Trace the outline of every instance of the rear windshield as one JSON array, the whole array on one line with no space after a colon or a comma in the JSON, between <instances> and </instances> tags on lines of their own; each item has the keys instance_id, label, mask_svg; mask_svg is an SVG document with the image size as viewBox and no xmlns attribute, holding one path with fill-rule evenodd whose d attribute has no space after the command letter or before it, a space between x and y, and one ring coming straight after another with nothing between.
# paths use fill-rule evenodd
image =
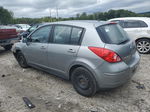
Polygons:
<instances>
[{"instance_id":1,"label":"rear windshield","mask_svg":"<svg viewBox=\"0 0 150 112\"><path fill-rule=\"evenodd\" d=\"M116 24L109 24L101 26L100 26L96 28L99 35L104 43L113 44L121 44L126 42L130 39L129 38L126 32L122 29L120 25Z\"/></svg>"}]
</instances>

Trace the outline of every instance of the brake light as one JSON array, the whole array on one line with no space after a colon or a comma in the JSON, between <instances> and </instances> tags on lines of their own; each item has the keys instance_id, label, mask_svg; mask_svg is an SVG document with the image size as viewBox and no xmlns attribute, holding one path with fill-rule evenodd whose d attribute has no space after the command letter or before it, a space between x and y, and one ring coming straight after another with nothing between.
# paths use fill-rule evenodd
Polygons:
<instances>
[{"instance_id":1,"label":"brake light","mask_svg":"<svg viewBox=\"0 0 150 112\"><path fill-rule=\"evenodd\" d=\"M122 61L121 59L117 54L116 52L115 54L115 52L105 48L93 47L88 47L91 51L101 58L108 62L113 63L119 62Z\"/></svg>"},{"instance_id":2,"label":"brake light","mask_svg":"<svg viewBox=\"0 0 150 112\"><path fill-rule=\"evenodd\" d=\"M108 24L118 24L115 22L111 22Z\"/></svg>"}]
</instances>

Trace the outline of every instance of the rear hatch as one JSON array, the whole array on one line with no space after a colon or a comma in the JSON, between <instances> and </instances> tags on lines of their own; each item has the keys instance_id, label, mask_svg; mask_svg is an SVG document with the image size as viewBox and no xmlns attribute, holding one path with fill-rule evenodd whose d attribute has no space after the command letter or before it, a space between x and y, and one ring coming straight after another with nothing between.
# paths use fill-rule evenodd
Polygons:
<instances>
[{"instance_id":1,"label":"rear hatch","mask_svg":"<svg viewBox=\"0 0 150 112\"><path fill-rule=\"evenodd\" d=\"M0 38L1 40L4 39L16 38L17 36L17 34L16 29L0 29Z\"/></svg>"},{"instance_id":2,"label":"rear hatch","mask_svg":"<svg viewBox=\"0 0 150 112\"><path fill-rule=\"evenodd\" d=\"M101 39L105 44L105 48L106 48L113 51L117 53L120 57L126 64L130 64L130 63L132 59L133 57L134 59L134 55L136 51L136 47L134 41L131 39L129 37L125 31L121 28L121 26L115 23L111 23L109 24L103 25L96 28L98 33L101 38Z\"/></svg>"}]
</instances>

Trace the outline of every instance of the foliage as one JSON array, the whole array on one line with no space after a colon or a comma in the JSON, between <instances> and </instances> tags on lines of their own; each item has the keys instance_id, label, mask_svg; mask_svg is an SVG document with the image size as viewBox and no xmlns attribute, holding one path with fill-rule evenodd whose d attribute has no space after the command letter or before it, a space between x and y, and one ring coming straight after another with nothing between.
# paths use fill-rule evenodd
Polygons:
<instances>
[{"instance_id":1,"label":"foliage","mask_svg":"<svg viewBox=\"0 0 150 112\"><path fill-rule=\"evenodd\" d=\"M82 14L77 14L75 17L61 18L44 17L40 18L13 18L13 13L2 7L0 7L0 23L3 24L19 24L17 23L24 24L22 23L28 24L32 24L44 22L53 22L57 21L74 20L106 20L114 18L123 17L150 17L150 12L146 13L143 13L139 14L126 10L121 9L119 10L110 10L107 12L98 12L90 14L85 13L87 12L80 13Z\"/></svg>"},{"instance_id":2,"label":"foliage","mask_svg":"<svg viewBox=\"0 0 150 112\"><path fill-rule=\"evenodd\" d=\"M13 12L9 11L8 10L3 8L4 7L0 7L0 24L7 24L12 23L13 19Z\"/></svg>"},{"instance_id":3,"label":"foliage","mask_svg":"<svg viewBox=\"0 0 150 112\"><path fill-rule=\"evenodd\" d=\"M78 18L82 20L82 19L97 20L106 20L114 18L123 17L133 17L140 16L140 15L130 11L121 9L122 10L110 10L107 12L99 12L92 14L87 15L86 13L82 13Z\"/></svg>"}]
</instances>

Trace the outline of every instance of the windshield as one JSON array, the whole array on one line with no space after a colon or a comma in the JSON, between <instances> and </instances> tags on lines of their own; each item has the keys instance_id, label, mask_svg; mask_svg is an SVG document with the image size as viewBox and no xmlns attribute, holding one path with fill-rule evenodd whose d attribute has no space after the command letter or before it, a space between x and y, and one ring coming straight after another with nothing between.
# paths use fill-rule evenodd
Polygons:
<instances>
[{"instance_id":1,"label":"windshield","mask_svg":"<svg viewBox=\"0 0 150 112\"><path fill-rule=\"evenodd\" d=\"M120 44L128 41L129 39L129 38L126 32L122 29L120 25L116 24L108 24L106 25L100 26L96 28L98 33L101 38L103 42L110 44Z\"/></svg>"},{"instance_id":2,"label":"windshield","mask_svg":"<svg viewBox=\"0 0 150 112\"><path fill-rule=\"evenodd\" d=\"M37 27L38 29L38 25L33 25L35 26L31 26L28 30L30 32L34 31Z\"/></svg>"}]
</instances>

